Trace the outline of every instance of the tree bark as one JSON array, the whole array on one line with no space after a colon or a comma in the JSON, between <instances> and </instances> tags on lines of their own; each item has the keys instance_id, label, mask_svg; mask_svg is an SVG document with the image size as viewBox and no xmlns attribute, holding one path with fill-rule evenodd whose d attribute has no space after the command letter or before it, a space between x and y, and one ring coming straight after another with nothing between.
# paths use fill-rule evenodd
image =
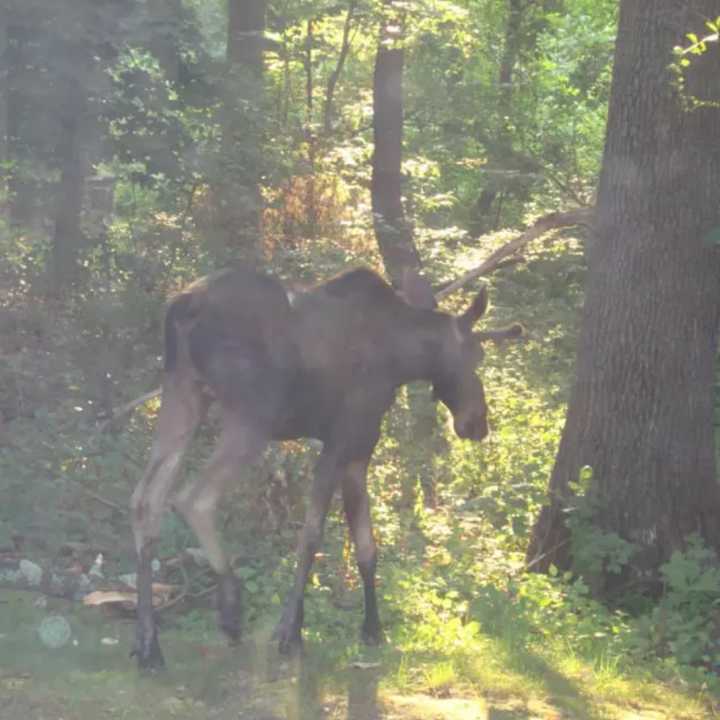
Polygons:
<instances>
[{"instance_id":1,"label":"tree bark","mask_svg":"<svg viewBox=\"0 0 720 720\"><path fill-rule=\"evenodd\" d=\"M372 164L371 195L375 234L386 270L394 283L398 284L405 268L419 269L421 264L419 255L414 243L412 230L405 217L402 201L403 78L404 62L404 51L400 38L393 38L388 30L389 20L382 28L374 71L373 88L374 115L373 120L374 151Z\"/></svg>"},{"instance_id":2,"label":"tree bark","mask_svg":"<svg viewBox=\"0 0 720 720\"><path fill-rule=\"evenodd\" d=\"M589 270L574 384L556 463L550 481L550 502L537 521L527 556L534 569L545 570L552 564L588 572L598 593L614 592L622 582L651 582L674 549L682 549L688 534L699 533L709 545L720 550L720 493L715 471L713 436L713 389L720 297L720 250L716 247L720 216L720 154L718 147L720 113L715 107L686 112L674 88L668 66L673 60L672 50L701 19L716 14L716 0L624 0L621 5L606 141L598 197L595 235L588 249ZM699 96L720 98L720 53L710 51L695 61L689 72L689 90ZM631 544L632 554L619 573L610 572L608 556L590 568L591 542L618 538ZM583 498L573 498L573 486L585 466L592 468L588 491ZM570 532L566 520L571 505L583 508L583 524Z\"/></svg>"},{"instance_id":3,"label":"tree bark","mask_svg":"<svg viewBox=\"0 0 720 720\"><path fill-rule=\"evenodd\" d=\"M81 244L82 233L81 226L82 205L86 172L82 149L83 123L87 99L83 90L77 81L71 79L68 83L65 107L61 108L59 115L60 130L57 151L61 176L57 191L53 238L52 267L53 291L58 292L75 278L77 267L77 257Z\"/></svg>"},{"instance_id":4,"label":"tree bark","mask_svg":"<svg viewBox=\"0 0 720 720\"><path fill-rule=\"evenodd\" d=\"M318 223L318 213L315 178L316 168L317 139L314 130L314 84L313 61L314 33L314 22L312 18L307 20L306 50L304 60L306 79L306 106L305 137L307 145L308 175L306 188L307 222L307 234L311 239L317 235Z\"/></svg>"},{"instance_id":5,"label":"tree bark","mask_svg":"<svg viewBox=\"0 0 720 720\"><path fill-rule=\"evenodd\" d=\"M181 0L148 0L146 8L150 28L149 33L148 48L157 60L164 72L167 80L175 85L179 82L181 74L181 60L178 50L180 41L182 18L182 5Z\"/></svg>"},{"instance_id":6,"label":"tree bark","mask_svg":"<svg viewBox=\"0 0 720 720\"><path fill-rule=\"evenodd\" d=\"M374 110L373 122L374 138L374 150L372 166L371 195L375 234L386 271L395 286L400 284L405 269L421 270L421 259L414 242L412 228L406 219L403 206L402 177L403 98L404 51L402 45L403 12L394 9L392 0L385 0L386 16L381 30L374 72L373 94ZM437 422L436 407L426 386L409 388L408 397L411 430L417 450L409 460L402 496L403 505L413 508L417 481L422 488L424 501L427 506L434 506L436 501L435 485L433 476L434 438Z\"/></svg>"},{"instance_id":7,"label":"tree bark","mask_svg":"<svg viewBox=\"0 0 720 720\"><path fill-rule=\"evenodd\" d=\"M323 116L323 128L326 138L331 133L334 111L333 106L335 91L350 49L350 34L353 18L357 3L357 0L350 0L343 28L342 40L337 62L335 68L329 77L326 89Z\"/></svg>"},{"instance_id":8,"label":"tree bark","mask_svg":"<svg viewBox=\"0 0 720 720\"><path fill-rule=\"evenodd\" d=\"M223 104L221 114L222 136L222 152L213 186L216 210L216 221L213 229L217 248L223 260L238 258L253 264L258 262L262 251L261 220L262 200L259 187L263 157L263 57L266 1L262 0L228 0L228 33L226 55L226 75L224 79Z\"/></svg>"}]
</instances>

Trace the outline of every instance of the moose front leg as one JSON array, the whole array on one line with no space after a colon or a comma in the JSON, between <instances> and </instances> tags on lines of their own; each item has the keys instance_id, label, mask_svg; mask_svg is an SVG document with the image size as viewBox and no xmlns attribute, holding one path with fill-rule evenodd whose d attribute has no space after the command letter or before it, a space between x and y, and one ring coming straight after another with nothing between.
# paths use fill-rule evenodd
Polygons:
<instances>
[{"instance_id":1,"label":"moose front leg","mask_svg":"<svg viewBox=\"0 0 720 720\"><path fill-rule=\"evenodd\" d=\"M365 615L360 637L366 645L378 645L382 640L382 630L378 612L375 584L375 574L377 562L377 549L372 529L367 488L367 476L368 460L349 463L343 476L342 488L344 509L355 547L356 560L363 583Z\"/></svg>"},{"instance_id":2,"label":"moose front leg","mask_svg":"<svg viewBox=\"0 0 720 720\"><path fill-rule=\"evenodd\" d=\"M278 640L280 653L287 654L298 649L302 641L301 633L303 622L304 593L315 556L321 545L322 541L326 516L337 484L338 466L334 457L324 451L318 462L312 487L310 502L307 510L305 524L301 534L297 556L297 565L294 585L286 602L281 619L273 634L274 639Z\"/></svg>"}]
</instances>

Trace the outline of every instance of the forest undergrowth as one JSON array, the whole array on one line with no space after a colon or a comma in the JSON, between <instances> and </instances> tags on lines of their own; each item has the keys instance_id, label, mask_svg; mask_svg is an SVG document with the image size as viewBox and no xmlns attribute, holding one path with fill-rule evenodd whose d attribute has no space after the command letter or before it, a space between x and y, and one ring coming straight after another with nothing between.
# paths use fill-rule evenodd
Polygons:
<instances>
[{"instance_id":1,"label":"forest undergrowth","mask_svg":"<svg viewBox=\"0 0 720 720\"><path fill-rule=\"evenodd\" d=\"M531 249L524 265L498 272L492 280L491 325L520 320L528 330L523 343L488 349L483 375L491 413L492 435L479 446L455 439L441 410L436 454L430 457L412 442L413 425L404 391L387 419L370 475L375 530L380 549L379 588L387 642L379 649L365 649L357 640L363 599L339 502L330 515L324 548L313 573L306 605L306 654L301 661L281 661L268 636L292 577L295 544L316 449L298 442L274 447L260 466L249 470L223 505L221 527L244 587L245 645L228 650L214 625L208 571L187 558L196 541L177 515L167 513L159 552L162 579L185 593L181 602L161 615L171 673L158 687L138 680L128 656L132 618L57 600L30 604L20 593L9 594L2 607L0 695L16 717L30 708L58 708L58 717L83 718L100 702L107 717L226 717L241 696L251 718L284 711L286 717L519 718L701 718L713 715L720 687L714 672L720 659L713 610L720 591L720 576L708 551L697 543L665 567L665 590L660 598L623 597L606 606L592 599L587 582L572 573L542 575L526 571L524 553L532 523L543 501L564 418L584 269L581 244L570 236ZM3 355L3 401L27 409L5 425L0 453L0 484L6 501L0 510L0 547L42 564L86 570L100 552L107 579L134 572L127 504L146 458L158 400L152 400L103 434L78 341L102 313L120 312L114 304L97 304L61 310L7 302L8 317L24 321L9 327L18 347ZM144 356L113 389L127 401L147 390L157 367L159 306L151 313L138 309L146 324L128 328L125 364ZM35 628L51 610L69 616L77 645L49 651L40 645ZM212 423L200 433L189 456L188 473L195 472L207 455L214 432ZM435 485L435 506L424 504L419 478L423 472ZM98 348L103 339L87 331L87 346ZM122 331L108 340L115 350L123 345ZM68 686L80 683L85 690L69 697ZM601 561L610 561L613 548L602 550ZM105 636L120 642L104 647Z\"/></svg>"}]
</instances>

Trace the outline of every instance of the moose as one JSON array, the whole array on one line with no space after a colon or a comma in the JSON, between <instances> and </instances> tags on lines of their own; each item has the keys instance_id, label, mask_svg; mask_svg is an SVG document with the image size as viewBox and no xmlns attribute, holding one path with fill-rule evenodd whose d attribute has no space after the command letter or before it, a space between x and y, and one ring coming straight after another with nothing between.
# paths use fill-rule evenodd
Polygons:
<instances>
[{"instance_id":1,"label":"moose","mask_svg":"<svg viewBox=\"0 0 720 720\"><path fill-rule=\"evenodd\" d=\"M215 509L225 487L236 478L239 468L256 460L270 441L313 437L323 444L299 541L295 579L274 634L282 653L291 652L301 644L304 590L322 538L326 514L339 485L364 591L363 642L380 643L382 634L375 592L376 548L371 525L366 476L383 417L400 386L417 379L431 382L434 394L452 413L456 435L480 442L488 433L487 409L483 386L475 371L483 357L483 341L518 337L523 331L518 325L502 330L472 331L488 306L487 288L483 288L459 317L439 311L429 281L415 272L406 272L398 292L370 269L354 269L292 298L278 280L243 267L218 272L193 283L171 301L166 314L163 395L147 468L131 499L132 526L138 561L136 642L133 652L141 669L154 669L164 666L152 606L152 558L166 502L179 474L182 458L194 432L214 402L218 405L221 424L218 441L203 473L175 495L173 505L196 534L217 577L218 623L232 642L240 636L240 590L215 528Z\"/></svg>"}]
</instances>

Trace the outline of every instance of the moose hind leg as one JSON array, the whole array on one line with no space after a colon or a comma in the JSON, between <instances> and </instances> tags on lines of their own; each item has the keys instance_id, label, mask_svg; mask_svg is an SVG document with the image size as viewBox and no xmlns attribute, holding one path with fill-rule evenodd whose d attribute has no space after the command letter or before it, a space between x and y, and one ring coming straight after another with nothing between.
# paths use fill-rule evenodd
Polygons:
<instances>
[{"instance_id":1,"label":"moose hind leg","mask_svg":"<svg viewBox=\"0 0 720 720\"><path fill-rule=\"evenodd\" d=\"M204 471L197 479L178 494L174 505L194 531L213 569L218 574L218 588L217 601L219 626L232 642L236 642L240 635L240 597L239 586L222 547L215 521L217 503L228 483L237 477L240 468L253 462L262 452L267 442L264 435L242 425L239 419L233 415L226 414L223 420L223 429L217 445Z\"/></svg>"},{"instance_id":2,"label":"moose hind leg","mask_svg":"<svg viewBox=\"0 0 720 720\"><path fill-rule=\"evenodd\" d=\"M382 641L382 631L378 611L375 586L375 576L377 561L377 550L372 529L367 488L367 473L368 461L364 462L353 462L348 465L344 474L342 488L344 509L355 547L356 560L363 584L365 616L361 632L361 638L365 644L376 645Z\"/></svg>"},{"instance_id":3,"label":"moose hind leg","mask_svg":"<svg viewBox=\"0 0 720 720\"><path fill-rule=\"evenodd\" d=\"M302 642L301 633L303 622L304 592L316 553L321 546L327 512L337 484L337 462L329 453L323 452L318 462L312 487L310 502L307 509L305 523L301 533L297 555L297 565L294 584L286 602L281 619L272 636L278 641L279 651L283 654L288 654L299 648Z\"/></svg>"},{"instance_id":4,"label":"moose hind leg","mask_svg":"<svg viewBox=\"0 0 720 720\"><path fill-rule=\"evenodd\" d=\"M134 492L131 501L131 519L137 555L137 614L135 646L131 654L137 657L138 665L145 670L163 667L164 662L158 641L152 602L152 562L154 547L159 536L160 524L167 497L177 479L183 455L197 426L207 412L207 401L194 383L184 382L177 378L171 378L166 381L149 462L143 477Z\"/></svg>"}]
</instances>

